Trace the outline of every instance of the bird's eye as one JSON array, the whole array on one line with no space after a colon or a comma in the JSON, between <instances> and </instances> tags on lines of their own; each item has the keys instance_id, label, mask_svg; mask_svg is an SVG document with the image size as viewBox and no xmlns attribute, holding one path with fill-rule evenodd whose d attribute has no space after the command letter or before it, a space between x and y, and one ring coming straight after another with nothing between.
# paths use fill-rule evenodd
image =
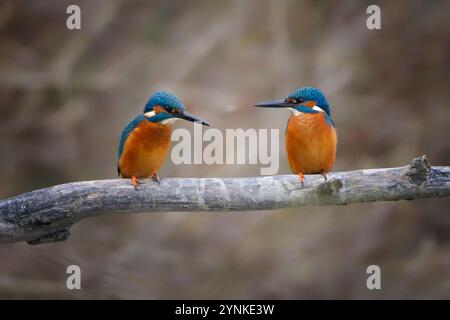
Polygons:
<instances>
[{"instance_id":1,"label":"bird's eye","mask_svg":"<svg viewBox=\"0 0 450 320\"><path fill-rule=\"evenodd\" d=\"M289 103L298 104L303 102L304 100L300 98L299 99L293 98L289 98L285 99L285 102Z\"/></svg>"}]
</instances>

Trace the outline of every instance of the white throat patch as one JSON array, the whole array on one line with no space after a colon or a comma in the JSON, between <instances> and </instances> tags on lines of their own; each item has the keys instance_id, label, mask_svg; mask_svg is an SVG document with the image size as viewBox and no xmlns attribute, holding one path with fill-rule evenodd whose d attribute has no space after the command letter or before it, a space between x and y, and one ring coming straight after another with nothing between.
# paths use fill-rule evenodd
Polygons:
<instances>
[{"instance_id":1,"label":"white throat patch","mask_svg":"<svg viewBox=\"0 0 450 320\"><path fill-rule=\"evenodd\" d=\"M165 125L170 125L174 123L175 121L179 119L180 118L168 118L170 119L166 119L159 122Z\"/></svg>"},{"instance_id":2,"label":"white throat patch","mask_svg":"<svg viewBox=\"0 0 450 320\"><path fill-rule=\"evenodd\" d=\"M299 111L294 108L286 108L290 110L291 110L291 111L294 116L299 116L297 115L303 114L303 113Z\"/></svg>"}]
</instances>

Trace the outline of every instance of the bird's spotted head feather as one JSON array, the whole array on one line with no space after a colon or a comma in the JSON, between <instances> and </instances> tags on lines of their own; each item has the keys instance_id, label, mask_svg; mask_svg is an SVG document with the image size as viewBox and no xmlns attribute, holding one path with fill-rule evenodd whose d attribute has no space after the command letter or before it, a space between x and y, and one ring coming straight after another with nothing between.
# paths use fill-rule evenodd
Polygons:
<instances>
[{"instance_id":1,"label":"bird's spotted head feather","mask_svg":"<svg viewBox=\"0 0 450 320\"><path fill-rule=\"evenodd\" d=\"M331 115L330 107L326 98L320 89L313 87L301 87L291 92L285 100L286 102L290 101L295 103L299 105L303 105L311 107L317 106L329 115Z\"/></svg>"},{"instance_id":2,"label":"bird's spotted head feather","mask_svg":"<svg viewBox=\"0 0 450 320\"><path fill-rule=\"evenodd\" d=\"M160 123L165 124L169 124L178 119L182 119L187 120L193 122L198 122L204 125L209 125L208 123L193 115L187 112L184 105L178 97L173 94L166 91L158 91L152 95L146 104L144 108L144 115L148 121Z\"/></svg>"},{"instance_id":3,"label":"bird's spotted head feather","mask_svg":"<svg viewBox=\"0 0 450 320\"><path fill-rule=\"evenodd\" d=\"M183 104L177 96L166 91L158 91L152 95L146 104L144 108L144 113L148 113L154 111L155 107L159 106L168 110L175 109L182 110L186 110Z\"/></svg>"},{"instance_id":4,"label":"bird's spotted head feather","mask_svg":"<svg viewBox=\"0 0 450 320\"><path fill-rule=\"evenodd\" d=\"M331 118L331 109L326 98L319 88L311 87L301 87L291 92L286 98L282 100L268 101L255 104L256 107L282 108L293 110L294 115L305 113L316 113L323 112L325 116L326 122L331 126L335 126Z\"/></svg>"}]
</instances>

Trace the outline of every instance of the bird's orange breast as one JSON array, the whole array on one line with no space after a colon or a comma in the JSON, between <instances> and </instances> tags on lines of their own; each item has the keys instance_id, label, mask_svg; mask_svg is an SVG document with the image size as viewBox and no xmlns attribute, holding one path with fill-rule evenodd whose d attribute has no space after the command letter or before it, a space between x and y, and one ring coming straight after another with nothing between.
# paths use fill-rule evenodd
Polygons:
<instances>
[{"instance_id":1,"label":"bird's orange breast","mask_svg":"<svg viewBox=\"0 0 450 320\"><path fill-rule=\"evenodd\" d=\"M123 152L119 160L119 167L122 178L128 178L134 176L138 178L147 178L159 170L168 154L170 147L172 130L170 126L144 120L132 131L125 142Z\"/></svg>"},{"instance_id":2,"label":"bird's orange breast","mask_svg":"<svg viewBox=\"0 0 450 320\"><path fill-rule=\"evenodd\" d=\"M317 113L304 113L297 115L292 115L289 120L286 131L285 139L287 156L292 172L296 174L301 173L309 174L324 173L331 171L335 160L337 140L337 136L334 128L326 123L325 115L321 112Z\"/></svg>"}]
</instances>

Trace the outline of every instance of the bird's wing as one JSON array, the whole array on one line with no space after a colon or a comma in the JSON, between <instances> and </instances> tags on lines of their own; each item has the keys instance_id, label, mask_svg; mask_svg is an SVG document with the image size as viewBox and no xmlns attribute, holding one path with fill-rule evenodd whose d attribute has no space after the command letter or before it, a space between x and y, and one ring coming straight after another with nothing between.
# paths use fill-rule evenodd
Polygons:
<instances>
[{"instance_id":1,"label":"bird's wing","mask_svg":"<svg viewBox=\"0 0 450 320\"><path fill-rule=\"evenodd\" d=\"M335 124L333 120L329 114L325 112L324 114L325 118L326 121L328 125L334 127L335 129Z\"/></svg>"},{"instance_id":2,"label":"bird's wing","mask_svg":"<svg viewBox=\"0 0 450 320\"><path fill-rule=\"evenodd\" d=\"M141 114L134 119L123 129L120 140L118 151L118 161L119 161L123 152L124 146L127 139L133 130L144 120L145 120L145 116ZM118 172L120 176L120 170L118 167Z\"/></svg>"}]
</instances>

